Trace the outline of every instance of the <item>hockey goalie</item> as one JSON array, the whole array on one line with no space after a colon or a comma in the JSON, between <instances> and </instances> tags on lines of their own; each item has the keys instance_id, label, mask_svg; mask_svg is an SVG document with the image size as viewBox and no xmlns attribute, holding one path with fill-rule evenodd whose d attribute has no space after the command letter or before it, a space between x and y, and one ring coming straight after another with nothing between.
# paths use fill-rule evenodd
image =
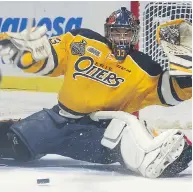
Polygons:
<instances>
[{"instance_id":1,"label":"hockey goalie","mask_svg":"<svg viewBox=\"0 0 193 192\"><path fill-rule=\"evenodd\" d=\"M58 103L50 109L44 109L26 118L17 121L9 120L0 123L0 158L13 158L20 161L31 161L48 154L57 154L84 161L103 164L120 163L126 168L136 172L145 177L152 178L175 176L187 168L189 163L192 159L192 147L186 136L179 130L174 129L165 131L154 138L132 113L150 105L161 105L167 107L171 107L191 98L192 86L191 68L192 64L192 27L190 23L182 19L167 22L159 26L157 32L157 41L170 60L170 71L162 71L161 67L147 55L136 50L135 46L138 42L140 29L139 22L127 8L123 7L114 12L106 19L105 27L105 37L89 29L76 29L56 37L48 39L46 34L47 30L44 26L29 31L25 30L20 33L14 33L8 32L0 34L0 55L5 64L13 64L27 73L33 73L44 76L56 77L62 75L64 76L63 86L58 94ZM20 55L19 60L15 59Z\"/></svg>"}]
</instances>

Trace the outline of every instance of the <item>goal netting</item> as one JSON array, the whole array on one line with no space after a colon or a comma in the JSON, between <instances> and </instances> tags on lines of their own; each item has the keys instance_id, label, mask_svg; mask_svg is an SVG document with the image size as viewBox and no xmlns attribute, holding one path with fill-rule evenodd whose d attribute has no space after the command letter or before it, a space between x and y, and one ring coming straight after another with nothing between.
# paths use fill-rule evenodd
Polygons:
<instances>
[{"instance_id":1,"label":"goal netting","mask_svg":"<svg viewBox=\"0 0 193 192\"><path fill-rule=\"evenodd\" d=\"M156 28L162 23L166 21L182 18L184 18L192 22L192 2L188 1L184 1L174 2L170 1L172 2L140 2L139 5L139 18L141 27L140 36L141 38L139 42L139 50L153 57L151 58L156 61L162 66L163 70L167 69L168 67L168 62L167 57L162 50L158 45L156 41L156 35L155 37Z\"/></svg>"},{"instance_id":2,"label":"goal netting","mask_svg":"<svg viewBox=\"0 0 193 192\"><path fill-rule=\"evenodd\" d=\"M131 3L131 11L139 18L141 27L140 32L140 38L138 46L139 50L151 56L153 60L157 61L158 64L160 64L163 70L168 69L168 61L167 57L162 50L158 45L156 41L156 28L163 22L171 20L180 18L184 18L192 22L192 1L180 1L176 2L172 1L153 2L147 1L135 1ZM192 104L192 100L190 100L185 102L181 105L169 108L164 108L157 106L150 107L139 112L139 117L147 120L150 125L156 127L163 129L172 128L180 128L187 129L192 128L192 110L191 108Z\"/></svg>"}]
</instances>

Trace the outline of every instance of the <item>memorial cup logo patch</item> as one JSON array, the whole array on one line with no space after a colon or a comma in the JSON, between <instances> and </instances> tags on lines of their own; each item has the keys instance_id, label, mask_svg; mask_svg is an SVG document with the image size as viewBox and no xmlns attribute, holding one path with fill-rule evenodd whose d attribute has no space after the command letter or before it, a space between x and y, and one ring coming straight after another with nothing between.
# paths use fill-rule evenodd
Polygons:
<instances>
[{"instance_id":1,"label":"memorial cup logo patch","mask_svg":"<svg viewBox=\"0 0 193 192\"><path fill-rule=\"evenodd\" d=\"M72 55L76 55L83 56L85 53L85 47L87 43L85 40L80 41L82 42L73 42L70 47L71 47L71 51Z\"/></svg>"}]
</instances>

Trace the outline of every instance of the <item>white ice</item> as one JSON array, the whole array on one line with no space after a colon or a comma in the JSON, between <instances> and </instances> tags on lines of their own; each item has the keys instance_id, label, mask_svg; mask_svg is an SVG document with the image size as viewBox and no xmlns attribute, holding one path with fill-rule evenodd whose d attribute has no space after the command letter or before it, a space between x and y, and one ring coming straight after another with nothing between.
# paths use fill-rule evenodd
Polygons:
<instances>
[{"instance_id":1,"label":"white ice","mask_svg":"<svg viewBox=\"0 0 193 192\"><path fill-rule=\"evenodd\" d=\"M119 164L107 165L100 165L77 161L68 158L55 155L48 155L37 161L24 164L16 164L12 161L5 162L1 160L0 163L0 192L52 192L108 192L127 191L136 192L140 191L157 192L165 192L170 191L181 192L183 191L190 192L192 187L192 169L191 167L184 171L178 178L150 179L143 178L121 168ZM58 102L56 94L48 93L18 92L0 91L0 119L18 118L27 116L45 107L49 108ZM37 184L37 179L43 179L46 178L50 178L50 184L40 185ZM7 162L10 166L6 166Z\"/></svg>"},{"instance_id":2,"label":"white ice","mask_svg":"<svg viewBox=\"0 0 193 192\"><path fill-rule=\"evenodd\" d=\"M153 192L164 192L171 191L180 192L184 191L187 192L191 192L192 178L191 169L187 169L181 176L177 178L163 179L149 179L143 178L130 172L127 172L121 168L118 164L110 165L101 165L91 164L84 162L76 161L68 158L64 158L59 156L53 155L47 155L47 156L38 161L31 163L20 165L20 167L0 167L0 192L44 192L42 191L51 192L49 191L57 192L108 192L127 191L138 192L144 191ZM45 185L37 185L37 179L43 179L46 178L50 178L50 183Z\"/></svg>"}]
</instances>

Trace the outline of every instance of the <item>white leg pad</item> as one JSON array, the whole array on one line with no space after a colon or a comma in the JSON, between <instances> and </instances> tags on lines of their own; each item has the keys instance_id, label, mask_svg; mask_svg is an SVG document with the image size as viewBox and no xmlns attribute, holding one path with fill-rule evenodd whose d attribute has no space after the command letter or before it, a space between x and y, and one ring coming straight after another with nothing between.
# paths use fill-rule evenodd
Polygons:
<instances>
[{"instance_id":1,"label":"white leg pad","mask_svg":"<svg viewBox=\"0 0 193 192\"><path fill-rule=\"evenodd\" d=\"M112 149L120 143L120 149L122 157L126 167L141 174L146 177L153 178L159 177L166 167L175 161L180 155L183 151L185 143L184 134L178 130L174 129L166 131L162 133L153 139L144 126L134 116L124 112L97 112L92 114L91 118L96 121L100 119L113 119L109 125L106 129L104 136L101 142L102 145L111 149Z\"/></svg>"},{"instance_id":2,"label":"white leg pad","mask_svg":"<svg viewBox=\"0 0 193 192\"><path fill-rule=\"evenodd\" d=\"M132 132L132 131L128 130L125 130L121 140L120 148L122 156L123 159L126 166L127 167L132 170L134 171L138 171L137 170L141 164L143 160L145 155L145 151L137 144Z\"/></svg>"},{"instance_id":3,"label":"white leg pad","mask_svg":"<svg viewBox=\"0 0 193 192\"><path fill-rule=\"evenodd\" d=\"M164 170L168 165L172 163L179 157L183 150L185 142L183 135L177 130L170 130L161 134L151 141L151 143L148 148L144 143L144 147L140 147L139 143L141 142L136 140L133 134L132 129L128 129L128 131L124 131L124 133L121 139L121 143L120 148L122 156L123 159L126 166L130 169L134 171L139 172L144 176L146 177L153 178L159 177Z\"/></svg>"},{"instance_id":4,"label":"white leg pad","mask_svg":"<svg viewBox=\"0 0 193 192\"><path fill-rule=\"evenodd\" d=\"M123 131L126 126L126 123L124 121L116 119L112 119L112 120L108 126L104 134L104 136L102 140L101 139L101 144L104 146L109 147L107 148L113 149L119 142L120 141L123 134Z\"/></svg>"}]
</instances>

